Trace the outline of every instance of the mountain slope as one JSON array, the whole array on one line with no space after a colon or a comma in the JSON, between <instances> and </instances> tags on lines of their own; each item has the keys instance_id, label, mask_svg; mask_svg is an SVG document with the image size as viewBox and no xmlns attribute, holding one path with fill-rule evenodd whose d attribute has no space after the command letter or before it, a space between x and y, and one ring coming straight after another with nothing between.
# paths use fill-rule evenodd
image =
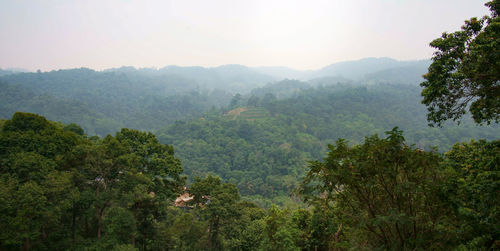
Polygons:
<instances>
[{"instance_id":1,"label":"mountain slope","mask_svg":"<svg viewBox=\"0 0 500 251\"><path fill-rule=\"evenodd\" d=\"M310 78L315 78L329 76L339 76L344 77L349 79L358 80L364 77L365 75L394 68L411 67L418 67L423 66L427 67L430 63L429 60L409 61L399 61L394 59L388 58L366 58L361 60L353 61L349 61L337 63L327 66L312 73Z\"/></svg>"},{"instance_id":2,"label":"mountain slope","mask_svg":"<svg viewBox=\"0 0 500 251\"><path fill-rule=\"evenodd\" d=\"M178 120L200 115L204 111L213 106L225 105L232 95L223 91L201 92L196 90L196 83L179 77L118 72L99 72L88 69L74 69L47 72L43 73L23 73L0 77L0 81L12 86L20 87L33 93L24 102L32 102L37 96L47 96L51 100L63 100L78 104L86 108L81 111L88 110L93 111L100 116L81 116L88 121L80 122L88 134L92 135L95 133L101 135L117 131L122 127L134 128L144 130L153 130ZM49 116L55 108L48 106L39 106L35 112L54 120L67 121L74 116L79 116L79 110L69 113L61 114L61 118ZM6 103L0 109L6 118L11 116L14 111L34 111L26 108L24 104L9 110ZM101 117L105 117L111 122L106 124L105 130L100 130L91 122Z\"/></svg>"},{"instance_id":3,"label":"mountain slope","mask_svg":"<svg viewBox=\"0 0 500 251\"><path fill-rule=\"evenodd\" d=\"M430 148L437 145L440 151L445 151L457 142L468 141L473 138L496 139L500 133L500 126L475 126L470 119L465 119L460 126L450 123L441 128L429 128L425 119L426 109L420 102L420 88L412 85L390 84L380 84L357 86L342 84L316 88L298 89L288 98L269 100L261 99L256 107L241 107L231 111L224 115L221 111L208 114L202 118L175 123L158 131L158 136L162 143L172 144L176 150L176 155L181 159L186 174L190 177L213 174L237 185L241 193L265 204L267 200L280 201L291 193L303 173L305 165L311 160L318 160L324 157L328 144L334 143L338 138L345 138L352 144L363 142L365 136L376 134L382 135L397 126L404 131L407 142L421 148ZM298 81L282 81L279 89L289 89L305 83ZM248 116L245 111L252 111Z\"/></svg>"}]
</instances>

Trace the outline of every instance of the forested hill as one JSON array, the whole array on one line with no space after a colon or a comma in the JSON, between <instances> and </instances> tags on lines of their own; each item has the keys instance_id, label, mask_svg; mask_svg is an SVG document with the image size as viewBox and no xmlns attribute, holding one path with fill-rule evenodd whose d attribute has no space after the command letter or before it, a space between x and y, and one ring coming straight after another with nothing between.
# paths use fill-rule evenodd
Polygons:
<instances>
[{"instance_id":1,"label":"forested hill","mask_svg":"<svg viewBox=\"0 0 500 251\"><path fill-rule=\"evenodd\" d=\"M426 70L430 63L430 60L404 61L400 61L390 58L366 58L358 60L341 62L329 65L311 73L310 72L309 79L314 78L332 76L341 76L349 79L358 80L365 78L365 76L379 72L385 72L389 70L405 68L408 69L416 69L417 75L415 76L420 76L427 71Z\"/></svg>"},{"instance_id":2,"label":"forested hill","mask_svg":"<svg viewBox=\"0 0 500 251\"><path fill-rule=\"evenodd\" d=\"M97 134L102 136L113 133L124 127L129 127L144 130L153 130L178 120L198 116L209 107L225 105L230 99L232 95L222 90L200 91L196 82L176 76L129 74L118 72L99 72L82 68L83 69L64 70L39 73L25 73L3 76L0 80L2 87L0 103L0 117L7 118L17 111L33 112L41 114L50 119L67 123L79 123L89 135Z\"/></svg>"},{"instance_id":3,"label":"forested hill","mask_svg":"<svg viewBox=\"0 0 500 251\"><path fill-rule=\"evenodd\" d=\"M4 69L0 68L0 76L15 74L25 72L29 72L29 71L24 69L18 68L14 68Z\"/></svg>"},{"instance_id":4,"label":"forested hill","mask_svg":"<svg viewBox=\"0 0 500 251\"><path fill-rule=\"evenodd\" d=\"M219 89L231 92L238 92L243 93L248 92L254 88L279 79L246 66L233 64L231 65L224 65L216 67L207 68L199 66L191 66L187 67L175 66L169 66L158 69L150 68L143 68L137 69L133 67L124 67L105 70L107 72L119 72L134 76L153 76L154 78L177 79L179 78L190 81L190 85L184 86L180 83L183 88L192 89L204 90L208 90Z\"/></svg>"},{"instance_id":5,"label":"forested hill","mask_svg":"<svg viewBox=\"0 0 500 251\"><path fill-rule=\"evenodd\" d=\"M86 136L78 125L53 122L35 114L17 113L10 119L0 121L0 228L0 250L162 250L330 250L341 245L341 250L358 249L398 249L399 241L422 246L426 251L445 247L475 250L484 250L478 247L495 247L498 234L498 164L500 141L458 144L444 156L408 146L399 130L391 130L385 138L370 136L362 145L346 146L342 140L329 147L328 157L323 161L309 162L303 172L308 174L296 184L298 196L294 200L309 203L309 208L298 203L291 207L277 207L261 208L241 197L237 187L214 176L195 179L185 191L181 162L174 156L174 147L159 143L154 134L125 128L113 136L109 135L104 138ZM246 117L222 122L240 129L227 134L241 133L242 138L249 127L248 119L259 120L267 116L263 110L241 108L227 115ZM277 168L275 161L289 159L288 166L298 160L288 153L292 152L290 144L282 144L279 151L272 145L268 146L272 155L258 154L251 158L271 157L268 168L276 175L288 171ZM368 231L379 224L381 232L394 233L394 229L402 229L403 233L424 232L418 235L408 234L403 238L393 234L388 237ZM254 132L245 136L258 138L257 142L275 141L270 131ZM214 123L209 123L214 132L207 138L226 133ZM192 198L182 202L174 199L181 192ZM280 182L290 185L295 185L289 177L283 176ZM239 139L225 149L237 148L243 141ZM176 122L178 129L196 126ZM240 179L252 175L240 169ZM272 193L274 183L269 183L265 192ZM248 186L245 191L263 188ZM208 132L200 128L198 137ZM253 201L266 202L254 195ZM221 154L221 166L226 161ZM383 247L384 238L390 238Z\"/></svg>"},{"instance_id":6,"label":"forested hill","mask_svg":"<svg viewBox=\"0 0 500 251\"><path fill-rule=\"evenodd\" d=\"M237 185L241 193L264 205L290 202L289 195L304 173L304 166L311 160L319 160L326 156L326 146L341 138L348 139L351 145L363 142L365 136L375 134L381 135L397 126L404 131L408 143L420 148L428 149L436 146L441 151L447 151L455 143L481 138L496 139L500 133L499 126L475 126L470 119L464 119L460 125L450 123L441 128L428 127L425 117L426 109L420 102L420 87L408 85L381 84L355 87L343 84L307 89L293 88L302 83L297 81L288 81L278 84L285 90L287 82L295 92L290 98L278 99L271 93L267 93L262 96L251 96L232 103L231 110L214 110L203 117L184 122L177 122L157 132L160 142L174 145L177 155L182 161L185 173L190 177L213 174Z\"/></svg>"},{"instance_id":7,"label":"forested hill","mask_svg":"<svg viewBox=\"0 0 500 251\"><path fill-rule=\"evenodd\" d=\"M40 72L1 71L0 82L2 86L0 104L0 118L9 118L17 111L32 112L45 116L49 119L63 122L80 124L87 134L104 136L117 131L124 127L155 131L178 120L183 120L198 117L204 112L212 108L226 107L233 96L238 93L244 95L253 92L257 95L264 95L268 92L277 94L277 98L286 98L293 94L296 87L291 88L291 81L281 82L283 78L303 80L301 82L294 80L299 89L336 84L340 82L355 85L386 83L405 84L416 84L420 80L428 61L401 61L385 58L371 58L355 61L337 63L315 71L299 71L283 67L248 67L240 65L227 65L209 68L195 66L191 67L170 66L158 69L126 67L97 71L85 68ZM276 90L269 91L269 85ZM351 79L342 76L353 77Z\"/></svg>"},{"instance_id":8,"label":"forested hill","mask_svg":"<svg viewBox=\"0 0 500 251\"><path fill-rule=\"evenodd\" d=\"M455 143L479 138L494 139L500 135L498 126L476 126L466 117L459 126L453 123L446 124L443 128L427 127L425 106L421 104L421 89L417 83L421 77L423 63L405 63L387 59L370 59L327 67L333 75L315 78L308 81L288 80L256 83L269 80L264 75L247 67L233 65L214 68L190 67L169 67L162 69L137 69L129 67L100 71L77 69L46 72L12 74L0 77L0 117L8 119L17 111L38 113L52 120L82 125L87 135L104 135L116 133L122 127L153 131L162 142L174 145L177 157L182 160L184 171L190 178L212 174L237 185L242 194L267 207L272 203L285 204L291 202L289 195L297 185L308 161L321 159L325 156L327 144L333 143L339 138L347 139L353 144L361 143L366 135L381 134L397 126L403 130L409 143L425 149L435 146L441 151L446 151ZM335 69L360 69L358 79L347 79ZM223 86L237 87L239 83L246 83L240 94L228 91L232 88L214 89ZM377 62L381 62L383 67L370 67ZM203 79L211 83L203 88ZM265 68L269 71L283 70ZM251 91L243 91L251 87Z\"/></svg>"},{"instance_id":9,"label":"forested hill","mask_svg":"<svg viewBox=\"0 0 500 251\"><path fill-rule=\"evenodd\" d=\"M443 33L429 44L433 51L431 59L403 61L385 57L336 62L315 70L298 70L280 66L249 66L234 64L215 66L168 66L161 68L137 68L130 66L99 70L84 68L29 72L19 68L0 69L0 250L146 251L151 250L209 251L238 250L300 251L397 250L500 250L500 0L487 0L491 14L465 20L459 31ZM306 22L314 19L335 21L322 6L308 4L299 6L231 5L231 13L210 3L196 13L187 5L124 4L110 3L95 10L91 4L68 5L54 4L0 4L8 22L0 26L8 31L6 57L1 59L2 67L17 64L50 69L56 65L76 65L82 62L95 67L123 62L138 64L161 62L216 64L234 61L258 63L281 62L309 65L324 61L340 48L344 54L334 53L339 59L384 53L408 57L429 54L428 47L418 42L436 31L407 22L396 14L378 24L363 18L425 7L429 14L436 13L446 5L417 5L372 4L371 14L359 16L349 29L349 36L336 36L336 48L329 48L327 30L341 32L334 22ZM355 38L356 33L374 38L397 38L402 25L422 30L404 38L413 42L397 49L399 44ZM326 40L303 47L308 42L293 38L283 26L297 30L295 38L314 38L306 34L322 32ZM446 10L482 12L472 6ZM436 27L455 25L436 18ZM360 41L374 46L359 51ZM280 12L261 12L279 6ZM352 5L339 12L351 14Z\"/></svg>"},{"instance_id":10,"label":"forested hill","mask_svg":"<svg viewBox=\"0 0 500 251\"><path fill-rule=\"evenodd\" d=\"M442 154L427 150L437 146L439 152L448 151L454 143L476 139L497 140L500 130L498 126L477 126L466 116L459 125L450 122L441 127L427 127L425 106L421 104L421 88L415 83L420 77L412 67L390 69L364 75L362 79L354 80L339 76L320 77L308 81L284 80L260 85L249 92L240 94L215 89L202 91L194 80L172 75L166 75L128 68L100 72L87 69L78 69L48 72L12 74L0 78L0 116L8 120L15 111L29 111L39 113L53 120L81 124L89 136L112 134L121 127L155 131L156 135L125 129L113 136L87 137L78 126L49 122L36 115L19 113L5 122L1 120L4 154L10 154L3 166L25 166L36 175L40 175L33 169L42 158L34 154L23 155L26 147L29 151L50 150L53 143L41 143L50 132L55 134L48 141L59 141L59 135L77 133L75 144L81 144L64 157L56 156L40 171L55 170L54 177L66 172L64 168L77 165L77 169L72 175L86 174L87 168L97 163L95 157L105 159L101 164L120 163L134 171L138 161L149 166L156 155L146 156L141 152L129 153L127 149L142 151L156 148L159 143L173 145L167 147L169 159L179 158L190 190L214 188L210 211L195 211L204 217L197 218L155 202L155 197L140 187L153 185L150 180L157 181L157 174L145 172L149 177L143 180L141 171L125 181L111 177L109 181L121 184L104 195L115 204L96 211L102 201L89 193L77 198L78 203L65 210L63 215L76 217L73 225L73 237L92 238L104 228L104 236L113 236L113 222L98 222L104 216L110 221L119 220L110 215L125 215L123 219L133 219L133 211L117 191L133 191L146 200L135 205L150 207L152 211L126 224L129 228L117 227L117 229L133 229L137 225L138 243L159 242L178 230L182 220L168 221L164 218L184 217L193 223L199 236L207 232L205 217L209 214L219 220L221 212L227 212L228 226L243 222L233 243L224 245L239 246L246 230L257 224L256 233L261 233L274 223L263 220L279 219L281 227L295 226L298 215L305 215L304 224L313 224L313 217L323 217L334 212L320 210L309 216L306 210L290 214L272 206L298 207L304 202L296 194L308 171L335 149L327 144L339 144L338 138L347 139L347 146L357 150L364 141L364 147L390 147L391 139L397 133L396 126L403 130L406 142L396 142L398 149L422 148L411 152L433 155L433 162ZM99 185L100 174L91 173L84 182L77 180L86 194L88 185ZM8 194L26 194L10 182L3 193L7 201L16 201ZM7 224L14 224L17 212L5 208ZM366 136L376 134L383 136L387 130L392 137L381 141L373 137L365 141ZM245 221L237 217L248 218L246 211L255 211L261 216ZM296 225L291 231L308 233L307 227ZM93 244L105 249L113 244L99 241ZM36 131L39 123L27 123L32 120L44 124L47 130ZM96 223L92 230L87 229L84 218ZM223 238L228 238L234 230L227 228ZM246 244L265 245L260 242L245 240ZM70 230L72 225L67 222L62 231ZM267 212L248 202L270 209ZM16 239L12 246L22 243L23 239ZM50 195L50 186L41 192ZM305 241L304 237L294 235L296 240ZM37 141L25 140L35 135ZM328 231L339 231L337 225ZM42 179L39 184L52 184ZM238 202L240 193L245 201ZM193 243L203 243L198 237ZM34 128L25 128L25 122ZM52 197L49 202L58 205ZM352 157L365 158L361 154ZM182 171L176 167L176 175ZM116 169L114 175L122 175ZM136 188L127 185L140 184ZM180 167L175 159L175 166Z\"/></svg>"}]
</instances>

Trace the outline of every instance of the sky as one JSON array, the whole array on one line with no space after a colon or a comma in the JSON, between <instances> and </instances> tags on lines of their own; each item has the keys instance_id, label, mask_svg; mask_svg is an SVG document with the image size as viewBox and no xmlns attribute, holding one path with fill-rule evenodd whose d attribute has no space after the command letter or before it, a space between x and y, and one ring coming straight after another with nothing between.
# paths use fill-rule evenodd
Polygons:
<instances>
[{"instance_id":1,"label":"sky","mask_svg":"<svg viewBox=\"0 0 500 251\"><path fill-rule=\"evenodd\" d=\"M430 58L434 50L427 44L445 31L452 32L458 30L465 20L475 16L480 17L490 13L483 1L471 0L251 0L244 1L234 0L81 0L0 0L0 69L15 67L31 70L49 70L86 67L99 70L122 66L147 67L163 67L169 65L192 66L196 65L210 67L228 64L240 64L250 66L285 66L301 70L317 69L336 62L372 57L389 57L401 60L410 60Z\"/></svg>"}]
</instances>

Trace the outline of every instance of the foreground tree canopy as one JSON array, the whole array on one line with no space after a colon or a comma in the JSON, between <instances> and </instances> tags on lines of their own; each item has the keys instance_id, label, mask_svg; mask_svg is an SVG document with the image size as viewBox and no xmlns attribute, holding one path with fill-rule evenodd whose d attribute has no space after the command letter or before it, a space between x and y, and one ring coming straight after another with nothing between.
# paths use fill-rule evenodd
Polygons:
<instances>
[{"instance_id":1,"label":"foreground tree canopy","mask_svg":"<svg viewBox=\"0 0 500 251\"><path fill-rule=\"evenodd\" d=\"M71 124L65 127L34 114L24 113L16 113L11 120L5 122L0 132L0 228L7 231L1 231L0 236L1 242L0 249L18 249L57 250L72 249L88 245L91 250L110 250L115 244L128 243L144 246L151 242L155 223L159 218L168 199L173 199L179 192L183 185L180 162L173 157L173 147L159 144L153 134L124 129L114 137L109 135L103 139L95 138L87 139L85 135L77 134L83 131L77 125Z\"/></svg>"},{"instance_id":2,"label":"foreground tree canopy","mask_svg":"<svg viewBox=\"0 0 500 251\"><path fill-rule=\"evenodd\" d=\"M195 177L186 191L193 198L181 207L174 206L173 199L183 191L184 180L180 163L174 156L173 147L159 143L153 134L124 128L114 136L88 138L77 124L63 125L30 113L15 113L11 120L2 121L0 128L0 229L0 250L295 250L354 250L393 249L397 250L420 249L441 250L446 249L483 250L500 248L500 213L498 195L500 188L500 141L485 141L457 144L445 155L413 148L405 143L402 132L396 129L388 132L388 138L366 137L364 144L349 146L344 139L329 147L328 157L323 161L311 162L298 193L311 207L303 207L298 202L294 208L280 208L275 206L265 209L242 199L236 185L215 176Z\"/></svg>"},{"instance_id":3,"label":"foreground tree canopy","mask_svg":"<svg viewBox=\"0 0 500 251\"><path fill-rule=\"evenodd\" d=\"M498 198L500 186L500 148L499 141L488 143L484 141L456 145L444 158L437 153L414 149L406 145L401 131L395 129L389 132L387 138L381 140L378 136L366 137L365 144L349 147L343 139L331 146L328 156L323 162L316 161L310 164L310 169L299 190L306 200L317 209L328 208L334 211L330 224L337 225L341 235L331 234L327 246L341 249L347 247L359 250L442 250L452 247L475 250L500 248L500 229L498 225L500 215Z\"/></svg>"},{"instance_id":4,"label":"foreground tree canopy","mask_svg":"<svg viewBox=\"0 0 500 251\"><path fill-rule=\"evenodd\" d=\"M500 116L500 1L496 0L486 3L492 14L481 19L473 18L466 21L461 30L453 33L443 33L442 37L433 41L429 44L438 50L432 58L433 62L424 77L427 80L420 85L424 87L422 94L424 98L422 102L428 107L428 121L439 125L445 120L449 119L458 120L468 109L476 123L493 122L499 122Z\"/></svg>"}]
</instances>

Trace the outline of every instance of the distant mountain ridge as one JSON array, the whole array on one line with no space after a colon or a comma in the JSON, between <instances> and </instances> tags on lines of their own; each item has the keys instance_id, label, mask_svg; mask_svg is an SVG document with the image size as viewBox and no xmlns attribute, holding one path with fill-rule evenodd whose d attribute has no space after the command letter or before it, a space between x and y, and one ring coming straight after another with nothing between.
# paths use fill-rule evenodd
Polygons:
<instances>
[{"instance_id":1,"label":"distant mountain ridge","mask_svg":"<svg viewBox=\"0 0 500 251\"><path fill-rule=\"evenodd\" d=\"M20 68L10 68L4 69L0 68L0 76L15 74L24 72L28 72L30 71Z\"/></svg>"},{"instance_id":2,"label":"distant mountain ridge","mask_svg":"<svg viewBox=\"0 0 500 251\"><path fill-rule=\"evenodd\" d=\"M361 78L368 74L386 70L390 69L406 67L419 67L426 66L426 69L430 64L430 60L423 60L401 61L390 58L384 57L382 58L366 58L354 61L346 61L337 63L324 67L313 74L314 77L335 76L340 76L356 80Z\"/></svg>"},{"instance_id":3,"label":"distant mountain ridge","mask_svg":"<svg viewBox=\"0 0 500 251\"><path fill-rule=\"evenodd\" d=\"M241 65L226 65L208 68L197 66L187 67L169 66L158 69L154 68L136 68L127 66L99 71L85 68L17 73L12 70L0 70L0 82L3 87L0 92L0 117L8 118L16 111L34 112L46 116L50 119L65 122L77 122L83 126L87 133L103 135L111 133L124 126L145 130L153 130L178 120L196 117L209 109L226 107L238 92L244 99L238 102L243 102L253 95L263 99L269 93L280 99L292 97L310 88L336 85L342 87L378 84L413 85L418 86L430 62L429 60L413 61L400 61L388 58L369 58L362 60L343 62L330 65L315 71L300 71L285 67L249 67Z\"/></svg>"},{"instance_id":4,"label":"distant mountain ridge","mask_svg":"<svg viewBox=\"0 0 500 251\"><path fill-rule=\"evenodd\" d=\"M364 81L376 79L378 81L399 81L408 77L412 78L413 82L421 80L421 75L426 73L427 69L431 62L430 59L402 61L386 57L376 58L372 57L355 60L338 62L321 68L316 70L298 70L288 67L276 66L249 67L244 65L234 64L223 65L215 67L189 66L180 66L172 65L160 68L137 68L130 66L124 66L117 68L104 69L102 72L119 72L127 74L134 74L154 76L168 76L180 78L192 82L202 89L223 89L227 91L242 92L249 92L252 88L261 87L271 82L287 79L293 79L305 81L316 79L335 77L341 79L360 81ZM19 69L0 69L0 76L26 72Z\"/></svg>"},{"instance_id":5,"label":"distant mountain ridge","mask_svg":"<svg viewBox=\"0 0 500 251\"><path fill-rule=\"evenodd\" d=\"M293 79L305 81L328 77L334 77L349 80L360 81L375 78L379 81L400 82L401 78L406 78L409 73L414 83L416 79L421 80L421 75L425 74L431 62L430 59L402 61L386 57L380 58L366 58L358 60L338 62L324 67L317 70L297 70L289 67L277 66L250 67L242 65L233 64L214 67L189 66L185 67L179 66L169 66L158 69L146 68L135 70L146 72L159 74L176 75L197 80L201 84L216 87L212 82L236 83L243 84L256 84L256 87L260 87L268 82L289 79ZM124 67L116 69L108 69L112 71L118 71ZM391 75L386 78L385 74Z\"/></svg>"},{"instance_id":6,"label":"distant mountain ridge","mask_svg":"<svg viewBox=\"0 0 500 251\"><path fill-rule=\"evenodd\" d=\"M200 74L204 76L227 78L226 74L234 75L251 74L260 75L261 80L268 79L280 80L285 79L307 80L324 77L341 77L354 80L362 79L366 75L381 71L385 71L390 69L409 68L427 69L431 62L429 59L417 60L398 60L386 57L376 58L371 58L365 58L357 60L345 61L331 64L316 70L299 70L283 66L270 66L252 67L236 64L223 65L215 67L189 66L180 66L172 65L157 69L153 68L141 68L137 69L133 67L125 67L109 69L105 71L123 71L123 69L134 70L152 73L155 72L158 74L176 74L183 75Z\"/></svg>"}]
</instances>

